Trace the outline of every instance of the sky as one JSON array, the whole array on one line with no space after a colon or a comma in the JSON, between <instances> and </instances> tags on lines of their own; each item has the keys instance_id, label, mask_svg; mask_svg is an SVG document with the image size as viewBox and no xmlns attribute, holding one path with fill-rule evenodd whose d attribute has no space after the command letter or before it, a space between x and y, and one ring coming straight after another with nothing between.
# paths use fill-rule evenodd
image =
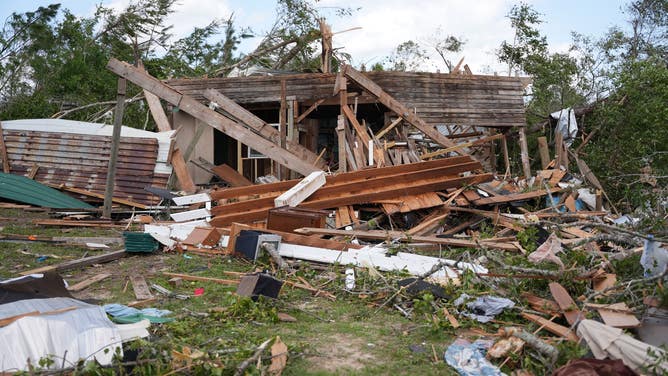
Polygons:
<instances>
[{"instance_id":1,"label":"sky","mask_svg":"<svg viewBox=\"0 0 668 376\"><path fill-rule=\"evenodd\" d=\"M466 42L461 53L451 58L458 61L462 56L474 73L490 74L503 71L504 67L496 60L495 51L503 40L512 41L513 33L506 15L516 1L502 0L320 0L315 5L327 18L334 33L356 27L361 29L335 34L333 40L334 48L352 55L352 65L366 64L367 68L377 62L381 62L402 42L413 40L424 46L432 57L422 69L432 71L448 71L429 45L435 36L453 35L463 38ZM592 36L602 36L612 25L624 26L626 17L622 10L629 0L527 0L542 16L544 23L540 25L541 33L547 37L550 50L554 52L565 52L571 44L571 31ZM228 18L233 12L237 27L250 27L257 35L270 28L275 12L275 0L178 0L176 11L168 21L174 25L173 32L177 38L190 33L194 27L206 26L215 18ZM62 0L61 5L79 16L91 16L97 4L122 10L131 0ZM0 0L0 17L3 21L13 12L26 12L57 1L33 0ZM347 7L356 9L351 17L339 18L334 15L334 8ZM250 38L239 47L242 52L250 52L260 42L260 38Z\"/></svg>"}]
</instances>

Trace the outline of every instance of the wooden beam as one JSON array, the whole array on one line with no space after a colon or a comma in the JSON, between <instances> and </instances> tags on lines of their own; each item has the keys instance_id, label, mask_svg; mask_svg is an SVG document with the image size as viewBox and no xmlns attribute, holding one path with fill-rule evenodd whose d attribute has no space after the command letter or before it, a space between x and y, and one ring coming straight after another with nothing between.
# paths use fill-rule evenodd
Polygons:
<instances>
[{"instance_id":1,"label":"wooden beam","mask_svg":"<svg viewBox=\"0 0 668 376\"><path fill-rule=\"evenodd\" d=\"M319 99L314 103L306 110L296 119L295 123L300 123L312 112L317 109L319 105L323 103L325 100L325 98L320 98L322 99Z\"/></svg>"},{"instance_id":2,"label":"wooden beam","mask_svg":"<svg viewBox=\"0 0 668 376\"><path fill-rule=\"evenodd\" d=\"M153 296L150 291L150 290L146 281L142 275L133 275L129 277L137 300L144 300L153 298Z\"/></svg>"},{"instance_id":3,"label":"wooden beam","mask_svg":"<svg viewBox=\"0 0 668 376\"><path fill-rule=\"evenodd\" d=\"M343 106L342 110L344 114L348 119L359 136L364 144L366 149L368 148L369 142L371 139L367 131L365 126L364 128L358 121L355 115L352 111L348 106Z\"/></svg>"},{"instance_id":4,"label":"wooden beam","mask_svg":"<svg viewBox=\"0 0 668 376\"><path fill-rule=\"evenodd\" d=\"M212 89L208 89L203 93L204 97L211 101L216 103L220 108L240 123L256 131L263 137L277 145L281 143L281 133L272 126L267 123L223 94L216 90ZM286 140L286 149L292 153L312 163L316 161L317 155L303 146L293 140Z\"/></svg>"},{"instance_id":5,"label":"wooden beam","mask_svg":"<svg viewBox=\"0 0 668 376\"><path fill-rule=\"evenodd\" d=\"M175 148L172 157L171 162L175 175L176 175L182 190L188 193L194 193L197 189L197 188L190 175L187 168L186 162L179 148Z\"/></svg>"},{"instance_id":6,"label":"wooden beam","mask_svg":"<svg viewBox=\"0 0 668 376\"><path fill-rule=\"evenodd\" d=\"M560 336L574 342L578 342L579 339L575 332L569 328L555 323L540 316L523 312L520 314L526 319L538 325L542 328L552 333Z\"/></svg>"},{"instance_id":7,"label":"wooden beam","mask_svg":"<svg viewBox=\"0 0 668 376\"><path fill-rule=\"evenodd\" d=\"M538 190L536 191L496 196L486 198L482 198L474 201L473 204L478 206L483 205L492 205L496 204L530 199L544 196L548 194L548 191L544 190ZM555 193L563 190L560 188L555 188L550 191L550 193Z\"/></svg>"},{"instance_id":8,"label":"wooden beam","mask_svg":"<svg viewBox=\"0 0 668 376\"><path fill-rule=\"evenodd\" d=\"M103 210L103 217L107 218L111 217L112 198L115 185L116 167L118 155L122 125L122 121L124 110L127 82L125 78L119 77L117 81L117 101L114 114L114 121L109 161L107 169L107 174Z\"/></svg>"},{"instance_id":9,"label":"wooden beam","mask_svg":"<svg viewBox=\"0 0 668 376\"><path fill-rule=\"evenodd\" d=\"M525 131L525 127L519 127L519 141L521 152L521 159L524 175L527 183L532 176L531 172L527 140Z\"/></svg>"},{"instance_id":10,"label":"wooden beam","mask_svg":"<svg viewBox=\"0 0 668 376\"><path fill-rule=\"evenodd\" d=\"M468 147L482 144L503 138L505 136L502 134L497 134L495 135L476 140L459 144L453 147L442 149L429 153L424 154L419 157L424 160L431 158L451 152L463 149Z\"/></svg>"},{"instance_id":11,"label":"wooden beam","mask_svg":"<svg viewBox=\"0 0 668 376\"><path fill-rule=\"evenodd\" d=\"M104 195L99 193L93 192L78 188L73 187L69 187L62 185L46 184L54 188L86 196L93 197L100 199L104 199ZM117 197L112 197L112 202L132 207L143 209L148 209L150 206Z\"/></svg>"},{"instance_id":12,"label":"wooden beam","mask_svg":"<svg viewBox=\"0 0 668 376\"><path fill-rule=\"evenodd\" d=\"M112 58L107 65L108 69L118 75L126 78L141 87L153 93L182 110L216 129L241 142L257 150L261 150L263 154L277 162L303 175L319 170L310 163L269 141L230 119L214 111L191 97L180 93L162 82L131 65Z\"/></svg>"},{"instance_id":13,"label":"wooden beam","mask_svg":"<svg viewBox=\"0 0 668 376\"><path fill-rule=\"evenodd\" d=\"M344 230L313 228L303 228L295 230L296 233L311 235L315 234L322 235L327 235L357 237L361 239L384 240L416 242L421 242L446 245L456 247L461 247L478 248L478 242L472 240L449 238L442 238L434 236L415 236L407 234L403 232L395 231L371 230L364 231L360 230ZM518 251L517 247L513 244L486 239L481 239L479 242L490 249L494 249L510 251Z\"/></svg>"},{"instance_id":14,"label":"wooden beam","mask_svg":"<svg viewBox=\"0 0 668 376\"><path fill-rule=\"evenodd\" d=\"M409 123L417 128L430 138L435 142L445 147L454 147L456 144L443 135L436 129L432 126L428 124L391 96L378 85L374 82L347 64L344 69L344 74L358 85L378 99L378 101L403 118Z\"/></svg>"},{"instance_id":15,"label":"wooden beam","mask_svg":"<svg viewBox=\"0 0 668 376\"><path fill-rule=\"evenodd\" d=\"M2 158L3 173L10 173L10 167L7 150L6 147L4 140L3 130L1 122L0 123L0 158Z\"/></svg>"},{"instance_id":16,"label":"wooden beam","mask_svg":"<svg viewBox=\"0 0 668 376\"><path fill-rule=\"evenodd\" d=\"M345 135L345 119L343 115L339 115L337 121L337 126L336 128L338 144L338 172L343 173L347 172L347 156L346 158L347 151L346 149L347 143Z\"/></svg>"},{"instance_id":17,"label":"wooden beam","mask_svg":"<svg viewBox=\"0 0 668 376\"><path fill-rule=\"evenodd\" d=\"M548 146L547 139L547 138L543 136L537 138L538 146L540 155L541 163L541 168L545 170L548 166L551 160Z\"/></svg>"},{"instance_id":18,"label":"wooden beam","mask_svg":"<svg viewBox=\"0 0 668 376\"><path fill-rule=\"evenodd\" d=\"M229 184L232 187L239 187L250 186L254 184L242 175L238 173L235 169L225 164L218 165L214 165L201 157L197 160L191 160L192 163L208 172L210 172Z\"/></svg>"},{"instance_id":19,"label":"wooden beam","mask_svg":"<svg viewBox=\"0 0 668 376\"><path fill-rule=\"evenodd\" d=\"M404 120L402 117L398 116L397 119L382 129L376 134L376 138L380 139L383 136L388 132L393 129Z\"/></svg>"},{"instance_id":20,"label":"wooden beam","mask_svg":"<svg viewBox=\"0 0 668 376\"><path fill-rule=\"evenodd\" d=\"M155 122L159 132L164 132L172 130L171 125L165 113L160 101L159 97L149 91L144 89L143 91L145 99L149 108L149 110ZM146 71L141 60L138 61L138 66L141 70Z\"/></svg>"},{"instance_id":21,"label":"wooden beam","mask_svg":"<svg viewBox=\"0 0 668 376\"><path fill-rule=\"evenodd\" d=\"M160 102L160 98L149 91L144 89L144 96L148 105L150 111L159 132L164 132L172 130L172 128L162 106Z\"/></svg>"},{"instance_id":22,"label":"wooden beam","mask_svg":"<svg viewBox=\"0 0 668 376\"><path fill-rule=\"evenodd\" d=\"M62 272L86 266L108 262L116 260L126 256L128 254L123 250L122 250L112 252L68 261L62 263L25 271L18 273L21 275L26 275L51 271Z\"/></svg>"},{"instance_id":23,"label":"wooden beam","mask_svg":"<svg viewBox=\"0 0 668 376\"><path fill-rule=\"evenodd\" d=\"M101 273L93 276L77 283L68 287L68 291L77 292L82 290L93 284L103 280L111 276L111 274Z\"/></svg>"},{"instance_id":24,"label":"wooden beam","mask_svg":"<svg viewBox=\"0 0 668 376\"><path fill-rule=\"evenodd\" d=\"M324 171L318 171L310 174L293 187L276 198L274 201L276 207L286 206L291 206L293 207L298 205L325 184L326 180Z\"/></svg>"}]
</instances>

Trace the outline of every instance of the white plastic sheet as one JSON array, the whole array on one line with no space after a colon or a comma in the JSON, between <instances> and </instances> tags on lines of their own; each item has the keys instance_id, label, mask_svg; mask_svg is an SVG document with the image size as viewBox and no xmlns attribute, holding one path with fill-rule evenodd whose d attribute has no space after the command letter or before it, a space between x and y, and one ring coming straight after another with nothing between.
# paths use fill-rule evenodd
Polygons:
<instances>
[{"instance_id":1,"label":"white plastic sheet","mask_svg":"<svg viewBox=\"0 0 668 376\"><path fill-rule=\"evenodd\" d=\"M35 311L48 312L71 307L77 308L62 313L47 315L26 316L0 329L0 371L28 371L28 361L34 366L38 365L41 358L51 357L54 361L53 368L60 368L64 363L66 367L76 364L79 359L96 360L103 365L110 364L116 351L122 356L121 342L122 338L115 324L110 321L101 306L91 305L72 298L51 298L47 299L29 299L0 305L0 319Z\"/></svg>"},{"instance_id":2,"label":"white plastic sheet","mask_svg":"<svg viewBox=\"0 0 668 376\"><path fill-rule=\"evenodd\" d=\"M568 147L570 147L578 132L578 127L576 119L574 110L570 108L566 108L555 112L551 114L551 117L558 120L556 131L562 133L564 142Z\"/></svg>"}]
</instances>

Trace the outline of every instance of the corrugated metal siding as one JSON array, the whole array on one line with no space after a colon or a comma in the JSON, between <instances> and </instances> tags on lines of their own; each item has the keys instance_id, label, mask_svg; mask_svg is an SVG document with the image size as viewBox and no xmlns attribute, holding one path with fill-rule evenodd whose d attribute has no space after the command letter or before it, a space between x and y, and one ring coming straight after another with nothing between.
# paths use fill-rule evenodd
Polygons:
<instances>
[{"instance_id":1,"label":"corrugated metal siding","mask_svg":"<svg viewBox=\"0 0 668 376\"><path fill-rule=\"evenodd\" d=\"M110 153L111 137L108 136L4 129L4 136L12 173L26 175L36 163L39 167L35 180L45 183L69 186L103 194L105 190L108 160ZM160 199L143 190L146 185L165 187L169 175L154 172L158 153L158 141L152 138L121 137L114 193L114 197L122 198L145 204L156 204Z\"/></svg>"},{"instance_id":2,"label":"corrugated metal siding","mask_svg":"<svg viewBox=\"0 0 668 376\"><path fill-rule=\"evenodd\" d=\"M418 115L430 124L456 124L491 127L525 126L525 119L522 82L519 78L475 75L469 76L458 76L434 73L394 72L366 72L365 74L396 99L411 109L415 108ZM335 74L300 74L296 75L260 76L233 78L187 79L169 80L165 82L184 94L193 95L197 100L206 101L201 94L207 89L212 88L218 90L235 101L244 104L280 101L281 80L286 80L286 96L293 96L299 101L305 101L331 97L335 80ZM349 81L348 91L361 91ZM367 96L362 96L361 100L372 100Z\"/></svg>"},{"instance_id":3,"label":"corrugated metal siding","mask_svg":"<svg viewBox=\"0 0 668 376\"><path fill-rule=\"evenodd\" d=\"M34 181L23 176L1 173L0 171L0 197L11 200L43 207L51 208L70 209L92 208L89 204L75 199L61 192Z\"/></svg>"}]
</instances>

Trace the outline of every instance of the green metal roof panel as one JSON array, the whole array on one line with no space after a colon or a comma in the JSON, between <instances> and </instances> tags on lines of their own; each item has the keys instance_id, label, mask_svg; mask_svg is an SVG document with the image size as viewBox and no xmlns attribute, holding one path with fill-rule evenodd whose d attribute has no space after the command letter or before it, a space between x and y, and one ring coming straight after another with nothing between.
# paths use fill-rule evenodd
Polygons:
<instances>
[{"instance_id":1,"label":"green metal roof panel","mask_svg":"<svg viewBox=\"0 0 668 376\"><path fill-rule=\"evenodd\" d=\"M23 176L3 173L0 173L0 198L6 199L38 206L50 208L73 209L92 208L94 207L84 202L71 197L66 194Z\"/></svg>"}]
</instances>

